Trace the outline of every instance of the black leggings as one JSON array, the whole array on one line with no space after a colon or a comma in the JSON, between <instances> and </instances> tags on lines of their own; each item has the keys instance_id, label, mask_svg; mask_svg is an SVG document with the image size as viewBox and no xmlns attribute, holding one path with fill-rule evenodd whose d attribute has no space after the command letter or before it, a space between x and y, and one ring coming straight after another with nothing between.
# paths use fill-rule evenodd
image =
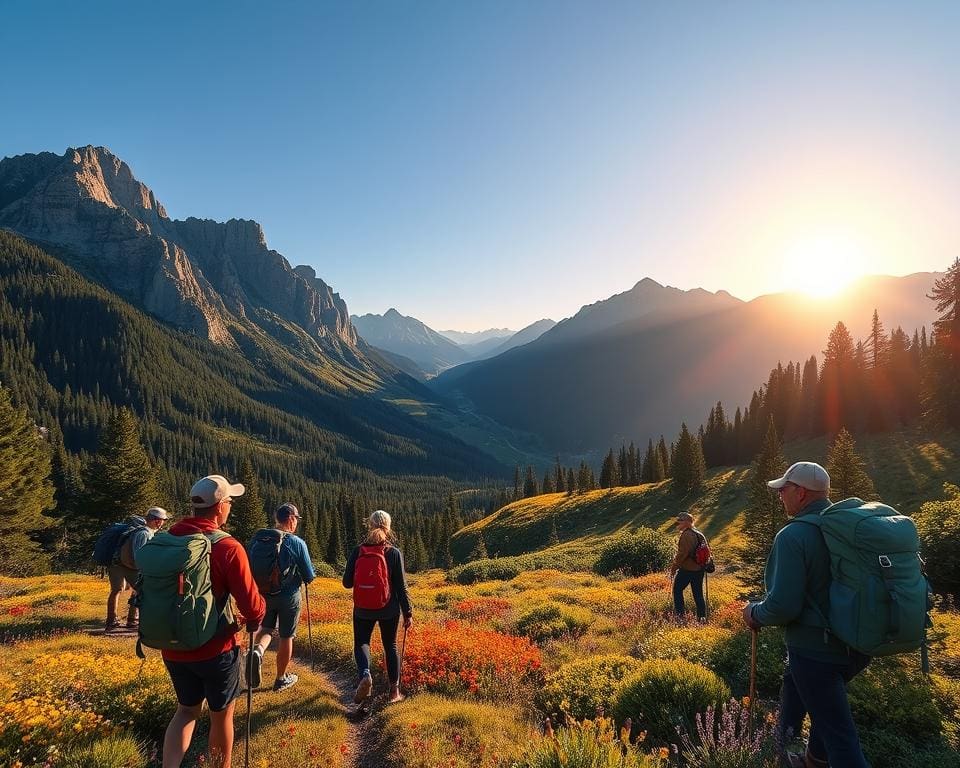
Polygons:
<instances>
[{"instance_id":1,"label":"black leggings","mask_svg":"<svg viewBox=\"0 0 960 768\"><path fill-rule=\"evenodd\" d=\"M353 620L354 642L354 652L358 671L361 676L370 669L370 644L374 626L378 621L380 626L380 634L384 648L389 679L391 683L395 685L399 682L399 656L396 642L400 616L387 619L365 619L354 616Z\"/></svg>"}]
</instances>

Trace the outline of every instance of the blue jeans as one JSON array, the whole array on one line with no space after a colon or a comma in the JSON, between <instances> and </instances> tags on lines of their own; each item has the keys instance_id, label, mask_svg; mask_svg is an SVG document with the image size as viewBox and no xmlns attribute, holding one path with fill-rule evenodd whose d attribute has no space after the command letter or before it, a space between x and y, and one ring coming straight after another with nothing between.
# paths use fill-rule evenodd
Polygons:
<instances>
[{"instance_id":1,"label":"blue jeans","mask_svg":"<svg viewBox=\"0 0 960 768\"><path fill-rule=\"evenodd\" d=\"M698 620L706 617L706 608L703 591L705 571L689 571L681 569L676 572L673 584L673 591L674 609L677 616L682 617L685 612L684 597L683 593L686 587L690 585L696 607Z\"/></svg>"},{"instance_id":2,"label":"blue jeans","mask_svg":"<svg viewBox=\"0 0 960 768\"><path fill-rule=\"evenodd\" d=\"M790 648L781 691L781 712L780 733L784 743L800 733L804 716L809 714L811 722L808 750L813 757L843 768L869 768L861 747L848 702L846 684L869 664L870 658L852 650L844 663L829 663L798 654Z\"/></svg>"}]
</instances>

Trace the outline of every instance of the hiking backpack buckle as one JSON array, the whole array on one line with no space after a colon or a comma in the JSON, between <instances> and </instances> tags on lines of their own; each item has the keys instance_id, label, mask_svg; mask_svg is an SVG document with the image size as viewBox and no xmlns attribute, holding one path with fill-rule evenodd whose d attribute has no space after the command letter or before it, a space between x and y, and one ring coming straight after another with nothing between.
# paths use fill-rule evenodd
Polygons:
<instances>
[{"instance_id":1,"label":"hiking backpack buckle","mask_svg":"<svg viewBox=\"0 0 960 768\"><path fill-rule=\"evenodd\" d=\"M892 567L892 563L889 557L885 555L880 555L878 558L879 563L882 568L888 568Z\"/></svg>"}]
</instances>

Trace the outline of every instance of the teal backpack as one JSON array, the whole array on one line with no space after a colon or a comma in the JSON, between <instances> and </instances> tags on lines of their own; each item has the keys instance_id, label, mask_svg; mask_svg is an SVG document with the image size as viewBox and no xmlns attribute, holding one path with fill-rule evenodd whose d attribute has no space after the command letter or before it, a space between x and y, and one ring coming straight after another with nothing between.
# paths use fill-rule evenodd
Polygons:
<instances>
[{"instance_id":1,"label":"teal backpack","mask_svg":"<svg viewBox=\"0 0 960 768\"><path fill-rule=\"evenodd\" d=\"M814 606L831 633L851 648L869 656L886 656L922 649L922 664L926 670L926 628L931 625L928 615L931 594L919 553L920 545L916 526L911 518L884 504L849 498L832 505L821 512L818 519L797 518L819 526L829 552L831 563L831 582L829 590L829 614L827 618Z\"/></svg>"},{"instance_id":2,"label":"teal backpack","mask_svg":"<svg viewBox=\"0 0 960 768\"><path fill-rule=\"evenodd\" d=\"M133 602L140 609L139 639L137 645L137 655L143 658L142 646L172 650L192 650L200 647L213 638L219 630L233 622L228 598L222 606L218 605L212 590L210 559L212 546L230 534L217 530L206 534L202 533L180 536L165 532L156 533L137 553L137 562L141 574L136 586L136 595Z\"/></svg>"}]
</instances>

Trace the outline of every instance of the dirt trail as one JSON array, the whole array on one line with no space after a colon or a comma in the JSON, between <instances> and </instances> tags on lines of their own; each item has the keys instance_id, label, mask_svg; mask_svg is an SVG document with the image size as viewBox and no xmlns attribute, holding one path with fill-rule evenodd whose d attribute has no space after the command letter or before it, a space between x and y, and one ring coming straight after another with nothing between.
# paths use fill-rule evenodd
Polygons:
<instances>
[{"instance_id":1,"label":"dirt trail","mask_svg":"<svg viewBox=\"0 0 960 768\"><path fill-rule=\"evenodd\" d=\"M375 696L371 701L370 713L365 716L355 716L349 713L356 712L357 706L353 700L355 684L354 676L344 673L325 673L318 670L315 674L326 678L340 694L340 701L346 712L349 726L347 742L349 748L347 768L381 768L384 764L376 752L378 744L379 714L385 702L385 696Z\"/></svg>"}]
</instances>

